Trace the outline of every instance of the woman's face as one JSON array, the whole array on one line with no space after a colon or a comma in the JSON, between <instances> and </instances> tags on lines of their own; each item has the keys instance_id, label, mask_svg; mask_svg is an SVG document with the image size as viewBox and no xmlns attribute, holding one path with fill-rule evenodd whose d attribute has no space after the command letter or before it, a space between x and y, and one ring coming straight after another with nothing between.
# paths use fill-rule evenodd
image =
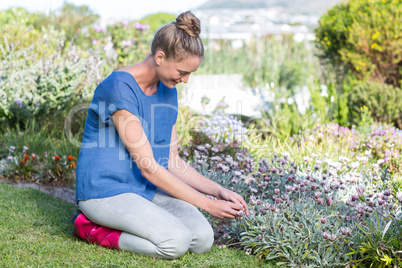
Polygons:
<instances>
[{"instance_id":1,"label":"woman's face","mask_svg":"<svg viewBox=\"0 0 402 268\"><path fill-rule=\"evenodd\" d=\"M163 58L158 58L158 54L156 58L157 63L157 67L156 71L159 78L162 83L169 88L174 88L178 83L182 82L187 83L191 73L196 71L202 62L202 58L198 56L192 56L185 58L180 61L176 61L174 58L169 59Z\"/></svg>"}]
</instances>

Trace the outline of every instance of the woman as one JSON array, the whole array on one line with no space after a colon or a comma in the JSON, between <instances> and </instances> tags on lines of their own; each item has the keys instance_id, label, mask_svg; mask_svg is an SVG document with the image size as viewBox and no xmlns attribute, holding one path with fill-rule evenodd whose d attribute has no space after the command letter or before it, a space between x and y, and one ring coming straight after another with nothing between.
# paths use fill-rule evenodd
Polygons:
<instances>
[{"instance_id":1,"label":"woman","mask_svg":"<svg viewBox=\"0 0 402 268\"><path fill-rule=\"evenodd\" d=\"M177 92L175 86L181 82L187 83L190 74L197 70L203 59L203 45L200 38L200 21L189 11L179 15L175 22L162 27L156 34L152 42L151 53L145 60L135 65L113 72L96 89L89 109L76 172L76 199L79 209L72 218L75 229L75 235L93 243L159 258L177 258L189 251L195 253L203 253L209 250L213 243L213 233L212 228L196 207L201 209L216 217L223 218L235 218L242 210L248 215L247 205L241 196L222 187L198 173L179 157L178 153L176 124L177 114ZM215 196L217 200L208 199L204 194Z\"/></svg>"}]
</instances>

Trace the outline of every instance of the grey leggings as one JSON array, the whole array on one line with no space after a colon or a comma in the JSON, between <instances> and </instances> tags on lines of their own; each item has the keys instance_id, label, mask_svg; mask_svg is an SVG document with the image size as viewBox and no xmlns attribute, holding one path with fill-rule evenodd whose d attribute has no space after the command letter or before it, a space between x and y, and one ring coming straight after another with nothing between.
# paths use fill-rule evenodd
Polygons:
<instances>
[{"instance_id":1,"label":"grey leggings","mask_svg":"<svg viewBox=\"0 0 402 268\"><path fill-rule=\"evenodd\" d=\"M78 205L82 212L92 221L100 225L105 226L123 231L119 240L119 248L123 250L133 252L144 255L154 257L171 259L180 257L188 251L195 253L204 253L208 251L213 243L213 230L208 222L196 207L184 201L175 198L161 191L157 191L155 197L150 201L136 194L128 193L106 198L79 201Z\"/></svg>"}]
</instances>

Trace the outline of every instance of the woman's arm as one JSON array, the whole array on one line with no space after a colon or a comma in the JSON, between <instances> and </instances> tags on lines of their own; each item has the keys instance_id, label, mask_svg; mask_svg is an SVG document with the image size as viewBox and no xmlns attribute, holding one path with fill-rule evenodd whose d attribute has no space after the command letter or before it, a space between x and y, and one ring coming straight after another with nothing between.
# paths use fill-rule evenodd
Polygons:
<instances>
[{"instance_id":1,"label":"woman's arm","mask_svg":"<svg viewBox=\"0 0 402 268\"><path fill-rule=\"evenodd\" d=\"M173 173L177 177L193 188L203 193L211 195L221 199L233 202L242 206L245 210L247 217L249 214L248 207L246 203L242 197L238 194L231 191L223 187L211 180L205 177L199 173L187 163L181 159L178 152L177 130L175 124L172 130L172 135L170 148L169 163L169 172Z\"/></svg>"},{"instance_id":2,"label":"woman's arm","mask_svg":"<svg viewBox=\"0 0 402 268\"><path fill-rule=\"evenodd\" d=\"M190 203L204 210L214 216L221 218L225 217L230 218L235 218L239 210L242 210L242 206L236 203L220 200L212 200L195 190L173 174L158 164L154 158L152 149L139 120L136 116L126 110L118 110L111 117L115 125L120 138L140 170L142 175L158 188L175 197Z\"/></svg>"}]
</instances>

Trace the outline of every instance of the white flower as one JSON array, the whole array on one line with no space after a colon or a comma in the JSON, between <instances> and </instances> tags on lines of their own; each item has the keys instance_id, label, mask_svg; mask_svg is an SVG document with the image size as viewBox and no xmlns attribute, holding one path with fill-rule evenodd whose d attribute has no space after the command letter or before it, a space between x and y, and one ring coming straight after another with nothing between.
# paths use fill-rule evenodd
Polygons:
<instances>
[{"instance_id":1,"label":"white flower","mask_svg":"<svg viewBox=\"0 0 402 268\"><path fill-rule=\"evenodd\" d=\"M377 169L379 166L379 164L375 163L371 165L373 166L372 167Z\"/></svg>"},{"instance_id":2,"label":"white flower","mask_svg":"<svg viewBox=\"0 0 402 268\"><path fill-rule=\"evenodd\" d=\"M351 165L352 168L355 169L359 166L359 162L357 160L356 162L352 162Z\"/></svg>"},{"instance_id":3,"label":"white flower","mask_svg":"<svg viewBox=\"0 0 402 268\"><path fill-rule=\"evenodd\" d=\"M23 146L23 150L24 152L28 150L29 148L27 146Z\"/></svg>"},{"instance_id":4,"label":"white flower","mask_svg":"<svg viewBox=\"0 0 402 268\"><path fill-rule=\"evenodd\" d=\"M355 158L359 161L362 161L364 165L368 160L368 157L364 156L362 157L357 157Z\"/></svg>"},{"instance_id":5,"label":"white flower","mask_svg":"<svg viewBox=\"0 0 402 268\"><path fill-rule=\"evenodd\" d=\"M378 163L376 164L381 165L385 163L385 160L383 159L381 159L376 162Z\"/></svg>"},{"instance_id":6,"label":"white flower","mask_svg":"<svg viewBox=\"0 0 402 268\"><path fill-rule=\"evenodd\" d=\"M10 146L10 150L14 151L16 147L14 146Z\"/></svg>"},{"instance_id":7,"label":"white flower","mask_svg":"<svg viewBox=\"0 0 402 268\"><path fill-rule=\"evenodd\" d=\"M7 159L9 161L13 161L14 157L13 159L13 156L8 156Z\"/></svg>"},{"instance_id":8,"label":"white flower","mask_svg":"<svg viewBox=\"0 0 402 268\"><path fill-rule=\"evenodd\" d=\"M286 160L290 155L288 152L284 152L283 155L283 156Z\"/></svg>"},{"instance_id":9,"label":"white flower","mask_svg":"<svg viewBox=\"0 0 402 268\"><path fill-rule=\"evenodd\" d=\"M308 156L304 156L303 159L305 162L309 162L310 158Z\"/></svg>"},{"instance_id":10,"label":"white flower","mask_svg":"<svg viewBox=\"0 0 402 268\"><path fill-rule=\"evenodd\" d=\"M200 144L197 148L197 150L201 151L202 152L206 151L205 150L205 147L201 145Z\"/></svg>"},{"instance_id":11,"label":"white flower","mask_svg":"<svg viewBox=\"0 0 402 268\"><path fill-rule=\"evenodd\" d=\"M311 156L313 158L317 158L318 156L318 154L316 154L312 153Z\"/></svg>"},{"instance_id":12,"label":"white flower","mask_svg":"<svg viewBox=\"0 0 402 268\"><path fill-rule=\"evenodd\" d=\"M340 162L349 162L350 160L348 157L344 156L340 156L339 159Z\"/></svg>"},{"instance_id":13,"label":"white flower","mask_svg":"<svg viewBox=\"0 0 402 268\"><path fill-rule=\"evenodd\" d=\"M371 150L367 150L363 153L367 156L370 156L371 154Z\"/></svg>"}]
</instances>

